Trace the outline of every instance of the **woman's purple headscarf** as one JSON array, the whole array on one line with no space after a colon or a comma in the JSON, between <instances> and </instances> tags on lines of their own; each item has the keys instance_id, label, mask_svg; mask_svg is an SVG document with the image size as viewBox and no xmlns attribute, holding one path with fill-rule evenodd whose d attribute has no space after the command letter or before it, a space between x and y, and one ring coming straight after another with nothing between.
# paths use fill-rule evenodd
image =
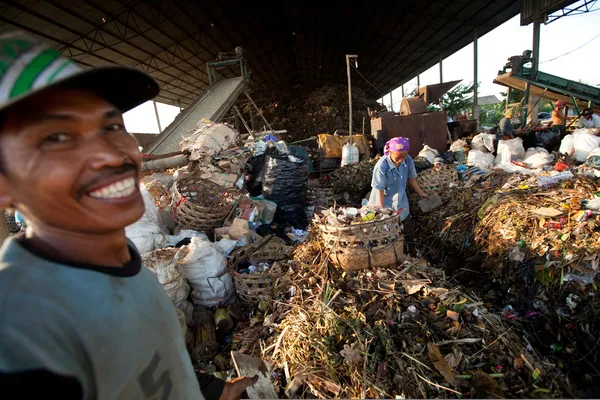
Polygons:
<instances>
[{"instance_id":1,"label":"woman's purple headscarf","mask_svg":"<svg viewBox=\"0 0 600 400\"><path fill-rule=\"evenodd\" d=\"M404 137L396 137L389 140L386 144L384 150L384 155L388 155L391 152L409 151L410 149L409 139Z\"/></svg>"}]
</instances>

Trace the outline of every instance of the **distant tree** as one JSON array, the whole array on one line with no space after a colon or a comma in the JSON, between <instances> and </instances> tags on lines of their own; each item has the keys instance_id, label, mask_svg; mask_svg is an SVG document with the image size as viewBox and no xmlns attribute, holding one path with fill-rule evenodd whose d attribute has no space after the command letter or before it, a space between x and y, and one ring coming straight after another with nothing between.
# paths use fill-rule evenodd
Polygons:
<instances>
[{"instance_id":1,"label":"distant tree","mask_svg":"<svg viewBox=\"0 0 600 400\"><path fill-rule=\"evenodd\" d=\"M462 84L449 91L442 97L442 104L443 108L451 118L459 114L463 111L472 109L473 101L473 91L474 85L462 85Z\"/></svg>"},{"instance_id":2,"label":"distant tree","mask_svg":"<svg viewBox=\"0 0 600 400\"><path fill-rule=\"evenodd\" d=\"M480 121L482 125L493 126L499 123L502 118L504 110L505 104L503 103L493 104L485 105L481 106Z\"/></svg>"}]
</instances>

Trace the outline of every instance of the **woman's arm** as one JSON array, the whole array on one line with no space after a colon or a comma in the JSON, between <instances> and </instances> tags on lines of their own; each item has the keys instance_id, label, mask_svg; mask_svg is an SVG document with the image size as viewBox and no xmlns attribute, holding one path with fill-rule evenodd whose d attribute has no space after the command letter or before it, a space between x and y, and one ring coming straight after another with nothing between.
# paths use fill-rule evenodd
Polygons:
<instances>
[{"instance_id":1,"label":"woman's arm","mask_svg":"<svg viewBox=\"0 0 600 400\"><path fill-rule=\"evenodd\" d=\"M423 191L420 187L417 181L417 179L413 178L409 178L408 180L411 186L417 193L421 198L428 198L428 195L425 193Z\"/></svg>"}]
</instances>

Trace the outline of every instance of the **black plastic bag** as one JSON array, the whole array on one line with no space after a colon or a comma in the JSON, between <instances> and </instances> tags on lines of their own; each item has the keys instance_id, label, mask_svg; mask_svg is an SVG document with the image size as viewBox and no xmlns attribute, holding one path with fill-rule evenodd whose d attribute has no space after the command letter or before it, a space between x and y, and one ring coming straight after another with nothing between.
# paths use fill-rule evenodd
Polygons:
<instances>
[{"instance_id":1,"label":"black plastic bag","mask_svg":"<svg viewBox=\"0 0 600 400\"><path fill-rule=\"evenodd\" d=\"M433 167L433 164L429 162L427 158L420 156L416 156L413 160L417 173L421 172L422 171Z\"/></svg>"},{"instance_id":2,"label":"black plastic bag","mask_svg":"<svg viewBox=\"0 0 600 400\"><path fill-rule=\"evenodd\" d=\"M262 194L262 173L265 160L265 154L261 154L263 155L254 156L249 159L246 164L245 169L249 179L247 180L246 184L246 188L251 197L256 197Z\"/></svg>"},{"instance_id":3,"label":"black plastic bag","mask_svg":"<svg viewBox=\"0 0 600 400\"><path fill-rule=\"evenodd\" d=\"M560 133L552 130L544 130L536 133L535 147L541 147L545 149L550 152L554 151L559 144L560 140Z\"/></svg>"},{"instance_id":4,"label":"black plastic bag","mask_svg":"<svg viewBox=\"0 0 600 400\"><path fill-rule=\"evenodd\" d=\"M452 151L448 151L443 153L439 156L443 159L445 164L454 164L455 160L454 154Z\"/></svg>"},{"instance_id":5,"label":"black plastic bag","mask_svg":"<svg viewBox=\"0 0 600 400\"><path fill-rule=\"evenodd\" d=\"M262 193L265 198L277 204L277 210L273 221L277 224L292 226L302 229L306 227L307 222L306 211L306 196L308 176L308 166L306 160L295 158L301 162L291 161L287 155L266 155L263 169L262 184Z\"/></svg>"}]
</instances>

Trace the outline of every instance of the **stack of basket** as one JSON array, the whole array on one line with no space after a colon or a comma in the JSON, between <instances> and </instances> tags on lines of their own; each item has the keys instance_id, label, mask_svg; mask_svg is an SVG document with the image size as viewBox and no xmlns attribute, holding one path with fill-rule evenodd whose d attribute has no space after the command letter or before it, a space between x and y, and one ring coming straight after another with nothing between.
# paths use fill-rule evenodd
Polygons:
<instances>
[{"instance_id":1,"label":"stack of basket","mask_svg":"<svg viewBox=\"0 0 600 400\"><path fill-rule=\"evenodd\" d=\"M212 237L215 228L222 227L225 220L232 211L234 204L233 196L222 187L211 181L199 178L198 175L191 175L180 179L176 182L173 197L173 214L177 225L182 229L192 229L206 233L208 237Z\"/></svg>"},{"instance_id":2,"label":"stack of basket","mask_svg":"<svg viewBox=\"0 0 600 400\"><path fill-rule=\"evenodd\" d=\"M358 270L367 268L397 265L402 262L404 242L400 222L400 213L380 220L344 226L335 226L324 223L319 225L322 242L329 252L329 258L336 266L348 270Z\"/></svg>"}]
</instances>

